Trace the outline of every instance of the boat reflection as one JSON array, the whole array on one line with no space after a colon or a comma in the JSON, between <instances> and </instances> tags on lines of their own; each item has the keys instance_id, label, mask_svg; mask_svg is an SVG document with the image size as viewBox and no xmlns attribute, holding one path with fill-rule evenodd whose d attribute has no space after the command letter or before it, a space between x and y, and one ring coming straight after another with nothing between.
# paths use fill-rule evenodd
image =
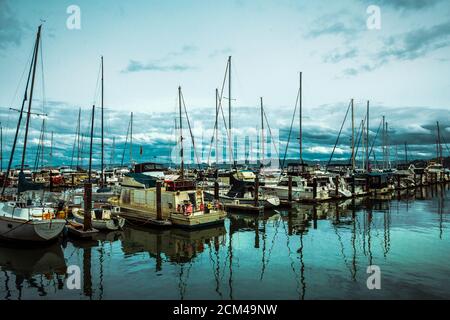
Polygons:
<instances>
[{"instance_id":1,"label":"boat reflection","mask_svg":"<svg viewBox=\"0 0 450 320\"><path fill-rule=\"evenodd\" d=\"M67 269L67 266L65 261L63 252L60 245L56 243L48 247L26 248L18 248L8 244L2 243L0 246L0 268L5 278L5 286L6 294L4 299L22 299L22 288L35 288L40 296L46 296L48 289L53 288L61 291L64 287L64 281ZM17 297L13 297L12 289L17 290ZM13 281L13 275L16 280Z\"/></svg>"},{"instance_id":2,"label":"boat reflection","mask_svg":"<svg viewBox=\"0 0 450 320\"><path fill-rule=\"evenodd\" d=\"M218 226L198 230L168 229L164 230L158 229L131 227L127 227L123 232L122 245L122 249L125 255L133 255L140 252L148 252L151 257L155 258L157 262L156 267L157 271L161 271L163 262L162 255L163 253L169 262L174 263L181 264L189 262L201 253L205 252L205 246L213 242L215 247L224 244L226 237L226 230L224 226Z\"/></svg>"}]
</instances>

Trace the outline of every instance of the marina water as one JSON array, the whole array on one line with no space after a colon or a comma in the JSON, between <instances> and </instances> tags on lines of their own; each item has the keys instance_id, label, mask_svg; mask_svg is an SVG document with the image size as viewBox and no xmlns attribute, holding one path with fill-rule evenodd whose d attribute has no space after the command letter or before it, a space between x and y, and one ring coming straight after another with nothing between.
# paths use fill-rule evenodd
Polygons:
<instances>
[{"instance_id":1,"label":"marina water","mask_svg":"<svg viewBox=\"0 0 450 320\"><path fill-rule=\"evenodd\" d=\"M318 206L297 204L293 208L266 212L264 215L230 214L224 226L193 231L152 229L145 226L127 225L123 231L99 235L96 240L79 242L66 240L44 248L19 248L0 244L0 299L94 299L289 299L449 299L450 259L449 205L450 193L448 185L438 185L378 199L363 198L336 203L325 203ZM380 267L381 290L368 290L367 281L371 274L366 271L370 265ZM71 265L80 269L80 289L69 289L67 270Z\"/></svg>"}]
</instances>

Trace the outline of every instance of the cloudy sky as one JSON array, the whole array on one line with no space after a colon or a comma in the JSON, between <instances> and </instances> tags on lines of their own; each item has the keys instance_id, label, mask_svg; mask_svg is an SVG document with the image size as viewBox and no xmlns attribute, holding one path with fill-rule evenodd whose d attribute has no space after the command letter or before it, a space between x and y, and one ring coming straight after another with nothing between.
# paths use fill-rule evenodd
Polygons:
<instances>
[{"instance_id":1,"label":"cloudy sky","mask_svg":"<svg viewBox=\"0 0 450 320\"><path fill-rule=\"evenodd\" d=\"M25 86L24 71L29 65L37 26L43 22L42 54L37 71L34 111L47 113L47 131L54 131L54 162L70 163L78 108L82 108L83 131L87 133L90 105L99 103L98 79L100 56L105 56L105 93L107 152L111 151L112 137L116 138L116 162L121 159L130 111L135 113L134 135L136 159L140 159L138 147L143 146L143 160L162 159L169 156L174 137L174 122L177 103L177 87L181 85L198 148L208 149L214 120L215 88L221 88L228 56L232 55L233 120L242 135L255 135L259 126L259 97L263 97L272 132L280 137L279 150L284 151L298 89L298 72L303 71L304 134L305 159L327 159L335 142L350 99L355 98L357 126L364 116L366 99L371 101L371 134L375 136L382 114L389 121L391 153L394 158L396 143L401 154L405 140L409 143L411 157L432 157L435 149L436 121L440 120L442 135L450 141L450 120L448 116L450 92L450 3L445 0L432 0L252 1L125 1L0 0L0 120L4 128L5 158L8 154L18 114L8 108L19 108ZM349 157L350 124L347 120L335 155L342 160ZM31 121L31 159L38 143L41 118L34 116ZM369 29L366 21L373 16L366 11L371 4L380 8L380 29ZM66 9L75 4L80 10L80 29L67 28L67 20L74 22ZM290 157L298 156L298 147L293 145L289 152ZM292 141L297 145L298 127L296 121Z\"/></svg>"}]
</instances>

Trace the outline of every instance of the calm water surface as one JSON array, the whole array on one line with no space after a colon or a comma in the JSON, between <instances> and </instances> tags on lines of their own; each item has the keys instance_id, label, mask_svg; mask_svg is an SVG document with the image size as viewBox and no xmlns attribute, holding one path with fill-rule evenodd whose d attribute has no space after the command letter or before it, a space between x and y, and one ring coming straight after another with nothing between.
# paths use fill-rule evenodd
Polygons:
<instances>
[{"instance_id":1,"label":"calm water surface","mask_svg":"<svg viewBox=\"0 0 450 320\"><path fill-rule=\"evenodd\" d=\"M232 214L223 226L198 231L156 230L130 225L122 232L101 235L94 241L75 242L71 240L42 249L19 249L0 245L0 299L224 299L412 299L425 298L450 299L450 234L449 230L450 190L439 186L415 191L398 199L397 195L383 199L360 199L338 203L329 203L317 206L300 205L290 210L279 210L261 215ZM66 284L66 272L69 265L79 266L81 271L81 290L68 290ZM368 275L365 271L369 265L378 265L381 269L381 290L368 290L366 284Z\"/></svg>"}]
</instances>

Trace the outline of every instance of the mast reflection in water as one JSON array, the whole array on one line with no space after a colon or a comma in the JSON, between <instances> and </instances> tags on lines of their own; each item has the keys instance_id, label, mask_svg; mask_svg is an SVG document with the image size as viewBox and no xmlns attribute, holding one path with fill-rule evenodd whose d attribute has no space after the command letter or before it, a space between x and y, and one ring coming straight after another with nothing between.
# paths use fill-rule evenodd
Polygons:
<instances>
[{"instance_id":1,"label":"mast reflection in water","mask_svg":"<svg viewBox=\"0 0 450 320\"><path fill-rule=\"evenodd\" d=\"M298 204L292 209L267 212L263 215L230 214L224 226L192 231L172 229L160 230L127 226L124 231L110 234L100 234L94 241L55 244L47 248L19 249L0 244L0 294L3 299L216 299L371 299L450 298L450 288L447 284L450 273L450 239L448 231L449 218L446 204L450 191L440 185L411 191L404 191L376 199L354 199L337 203L331 202L315 206ZM79 266L82 273L80 290L68 290L66 284L66 272L69 265ZM369 265L378 265L381 269L381 290L368 290L366 284L368 275L366 271Z\"/></svg>"}]
</instances>

